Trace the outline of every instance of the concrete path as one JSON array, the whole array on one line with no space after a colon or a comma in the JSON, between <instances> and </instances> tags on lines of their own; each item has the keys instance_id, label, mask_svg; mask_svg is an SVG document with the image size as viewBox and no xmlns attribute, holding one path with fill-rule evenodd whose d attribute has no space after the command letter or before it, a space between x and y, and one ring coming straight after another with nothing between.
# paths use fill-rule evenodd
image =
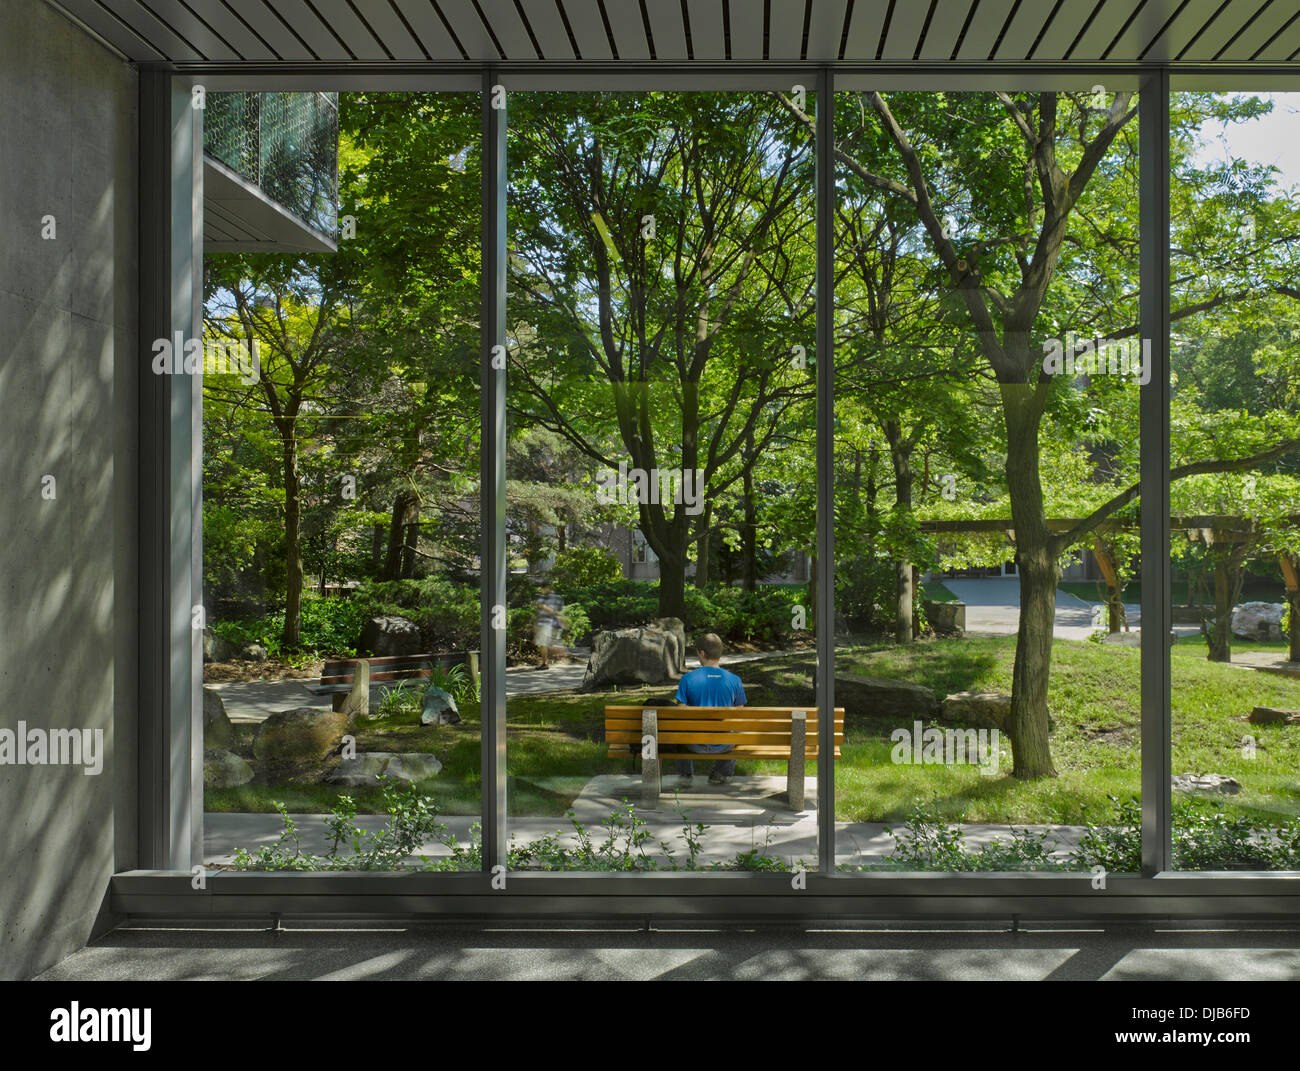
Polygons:
<instances>
[{"instance_id":1,"label":"concrete path","mask_svg":"<svg viewBox=\"0 0 1300 1071\"><path fill-rule=\"evenodd\" d=\"M816 780L808 777L805 784L807 810L796 813L784 802L784 776L737 776L721 787L707 783L708 759L697 764L693 788L679 791L675 774L665 775L659 807L651 809L640 805L640 776L631 774L600 775L590 780L572 806L576 817L598 845L606 838L603 827L612 812L625 810L629 800L653 837L652 845L666 840L679 862L687 856L682 824L703 822L708 828L701 838L704 862L718 862L757 848L793 864L815 865L817 854ZM254 851L277 840L283 827L279 815L207 813L205 817L205 860L210 863L231 863L236 847ZM882 823L837 823L837 861L842 864L881 862L893 851L895 840ZM518 843L529 843L556 832L567 847L577 846L577 833L568 817L547 818L511 817L508 824L509 838ZM327 850L323 815L296 815L303 851L322 854ZM1033 831L1048 831L1062 857L1078 845L1084 826L1026 826ZM1007 825L963 824L962 829L972 850L1010 834ZM459 843L469 843L476 816L448 816L442 820ZM384 826L387 816L359 816L358 825L374 831ZM437 858L449 854L447 847L431 841L420 852ZM646 850L666 863L665 853ZM888 823L897 830L901 823Z\"/></svg>"},{"instance_id":2,"label":"concrete path","mask_svg":"<svg viewBox=\"0 0 1300 1071\"><path fill-rule=\"evenodd\" d=\"M968 632L1013 636L1018 630L1020 586L1017 577L970 579L945 579L942 584L966 604L966 628ZM1054 637L1059 639L1086 640L1094 629L1093 620L1100 603L1085 601L1062 589L1057 590ZM1140 604L1124 604L1129 628L1136 629L1140 626Z\"/></svg>"},{"instance_id":3,"label":"concrete path","mask_svg":"<svg viewBox=\"0 0 1300 1071\"><path fill-rule=\"evenodd\" d=\"M257 724L274 712L300 706L329 705L323 697L312 695L303 685L314 682L314 678L307 680L286 679L273 681L217 682L204 684L220 694L227 713L233 723ZM547 671L529 667L508 668L506 675L506 695L510 697L574 691L581 685L590 653L589 648L567 648L571 661L553 664ZM797 651L773 651L723 655L722 664L728 665L791 654L810 653ZM372 684L371 691L372 709L382 700L382 689L393 685ZM699 667L698 659L692 655L686 662L687 669Z\"/></svg>"}]
</instances>

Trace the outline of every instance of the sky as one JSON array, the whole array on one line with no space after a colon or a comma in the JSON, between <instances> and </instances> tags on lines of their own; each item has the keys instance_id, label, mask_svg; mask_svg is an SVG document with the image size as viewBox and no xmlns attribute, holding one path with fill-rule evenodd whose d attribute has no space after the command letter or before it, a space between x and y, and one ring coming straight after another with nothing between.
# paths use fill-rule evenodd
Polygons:
<instances>
[{"instance_id":1,"label":"sky","mask_svg":"<svg viewBox=\"0 0 1300 1071\"><path fill-rule=\"evenodd\" d=\"M1207 125L1202 131L1202 146L1195 156L1198 163L1235 158L1277 166L1282 171L1277 180L1283 189L1300 184L1300 94L1296 93L1256 94L1275 103L1273 111L1266 115L1243 123L1229 124L1225 127L1219 124Z\"/></svg>"}]
</instances>

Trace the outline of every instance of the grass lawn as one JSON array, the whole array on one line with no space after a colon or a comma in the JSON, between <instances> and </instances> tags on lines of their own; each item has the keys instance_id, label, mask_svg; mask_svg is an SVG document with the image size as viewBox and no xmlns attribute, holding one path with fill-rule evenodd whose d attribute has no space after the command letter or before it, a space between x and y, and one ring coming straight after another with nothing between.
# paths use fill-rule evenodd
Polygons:
<instances>
[{"instance_id":1,"label":"grass lawn","mask_svg":"<svg viewBox=\"0 0 1300 1071\"><path fill-rule=\"evenodd\" d=\"M836 818L843 821L899 821L918 802L947 817L975 822L1064 823L1106 822L1114 815L1110 796L1138 795L1140 782L1139 650L1056 640L1048 703L1057 727L1050 740L1059 777L1029 784L1011 778L1010 742L1003 738L1001 766L995 777L982 776L975 767L893 765L889 733L912 720L873 715L860 686L838 680L835 703L846 708L845 742L836 781ZM1242 720L1256 704L1300 708L1300 680L1206 662L1204 644L1184 641L1173 649L1173 771L1233 775L1244 788L1231 804L1269 819L1300 812L1300 725L1253 726ZM508 797L511 816L561 817L589 778L600 773L631 772L630 760L607 758L603 735L603 706L666 700L663 687L633 691L513 697L508 704ZM1010 690L1015 637L968 637L925 641L904 648L889 644L840 647L836 671L914 681L942 695L959 690ZM462 704L462 724L439 728L419 726L418 714L368 720L358 727L358 751L432 751L445 764L441 775L421 784L443 814L479 814L479 711L474 704ZM379 790L250 785L205 793L208 811L269 812L277 799L294 812L327 812L339 794L351 794L362 812L377 810ZM748 663L739 669L755 704L790 705L812 702L813 652ZM739 773L784 773L783 762L741 761ZM1233 649L1285 651L1285 645L1251 643ZM1255 738L1254 757L1242 752L1245 735ZM251 727L242 727L241 751L251 742Z\"/></svg>"}]
</instances>

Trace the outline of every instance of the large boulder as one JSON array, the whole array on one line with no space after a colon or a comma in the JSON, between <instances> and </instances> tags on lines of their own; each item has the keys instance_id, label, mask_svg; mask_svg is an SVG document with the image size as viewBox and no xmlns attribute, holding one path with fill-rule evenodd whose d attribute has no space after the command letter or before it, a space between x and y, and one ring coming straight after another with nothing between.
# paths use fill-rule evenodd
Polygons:
<instances>
[{"instance_id":1,"label":"large boulder","mask_svg":"<svg viewBox=\"0 0 1300 1071\"><path fill-rule=\"evenodd\" d=\"M234 728L225 711L223 702L218 692L208 687L203 687L203 709L204 743L205 748L228 748L234 740Z\"/></svg>"},{"instance_id":2,"label":"large boulder","mask_svg":"<svg viewBox=\"0 0 1300 1071\"><path fill-rule=\"evenodd\" d=\"M217 634L210 628L204 628L202 639L204 662L228 662L237 657L238 649L234 644Z\"/></svg>"},{"instance_id":3,"label":"large boulder","mask_svg":"<svg viewBox=\"0 0 1300 1071\"><path fill-rule=\"evenodd\" d=\"M680 676L685 669L685 660L687 652L687 641L684 621L675 617L656 618L651 624L653 627L669 633L676 638L677 663L669 672L674 676Z\"/></svg>"},{"instance_id":4,"label":"large boulder","mask_svg":"<svg viewBox=\"0 0 1300 1071\"><path fill-rule=\"evenodd\" d=\"M1248 718L1249 722L1255 724L1293 724L1300 723L1300 710L1262 706L1255 706Z\"/></svg>"},{"instance_id":5,"label":"large boulder","mask_svg":"<svg viewBox=\"0 0 1300 1071\"><path fill-rule=\"evenodd\" d=\"M269 656L267 649L262 645L255 643L250 643L245 645L240 649L239 656L241 659L258 662L263 662L268 660Z\"/></svg>"},{"instance_id":6,"label":"large boulder","mask_svg":"<svg viewBox=\"0 0 1300 1071\"><path fill-rule=\"evenodd\" d=\"M358 754L351 758L344 759L335 770L324 779L328 784L350 787L377 787L380 783L380 776L415 783L435 776L441 771L442 765L434 755L421 753L394 753L372 752Z\"/></svg>"},{"instance_id":7,"label":"large boulder","mask_svg":"<svg viewBox=\"0 0 1300 1071\"><path fill-rule=\"evenodd\" d=\"M227 750L216 748L204 748L204 784L206 788L221 788L234 787L248 783L254 776L254 769L247 761Z\"/></svg>"},{"instance_id":8,"label":"large boulder","mask_svg":"<svg viewBox=\"0 0 1300 1071\"><path fill-rule=\"evenodd\" d=\"M1212 774L1197 775L1190 773L1179 774L1172 777L1172 786L1174 791L1204 795L1234 795L1240 793L1241 785L1237 780L1226 775Z\"/></svg>"},{"instance_id":9,"label":"large boulder","mask_svg":"<svg viewBox=\"0 0 1300 1071\"><path fill-rule=\"evenodd\" d=\"M344 712L310 707L302 707L273 713L260 724L253 746L254 757L268 766L285 768L316 765L323 762L340 748L343 736L349 731L348 718Z\"/></svg>"},{"instance_id":10,"label":"large boulder","mask_svg":"<svg viewBox=\"0 0 1300 1071\"><path fill-rule=\"evenodd\" d=\"M586 668L582 690L589 691L605 685L624 684L659 684L678 676L684 659L682 647L677 634L659 628L643 627L600 632L594 637L593 652Z\"/></svg>"},{"instance_id":11,"label":"large boulder","mask_svg":"<svg viewBox=\"0 0 1300 1071\"><path fill-rule=\"evenodd\" d=\"M989 691L962 691L946 696L941 704L940 719L946 722L953 722L975 727L1004 730L1010 718L1012 697L1009 693Z\"/></svg>"},{"instance_id":12,"label":"large boulder","mask_svg":"<svg viewBox=\"0 0 1300 1071\"><path fill-rule=\"evenodd\" d=\"M394 615L370 618L364 626L361 638L361 647L376 657L386 657L422 653L422 642L418 626L408 619Z\"/></svg>"},{"instance_id":13,"label":"large boulder","mask_svg":"<svg viewBox=\"0 0 1300 1071\"><path fill-rule=\"evenodd\" d=\"M1231 630L1234 636L1245 639L1264 640L1280 640L1284 638L1281 626L1285 605L1260 602L1248 602L1238 605L1232 613Z\"/></svg>"},{"instance_id":14,"label":"large boulder","mask_svg":"<svg viewBox=\"0 0 1300 1071\"><path fill-rule=\"evenodd\" d=\"M855 698L855 704L866 713L891 717L931 717L937 714L940 708L939 700L932 690L916 683L885 678L870 677L854 674L838 673L835 679L853 684L866 693L866 698L860 701Z\"/></svg>"},{"instance_id":15,"label":"large boulder","mask_svg":"<svg viewBox=\"0 0 1300 1071\"><path fill-rule=\"evenodd\" d=\"M442 688L430 685L424 694L420 722L424 725L451 725L459 723L461 719L454 697Z\"/></svg>"}]
</instances>

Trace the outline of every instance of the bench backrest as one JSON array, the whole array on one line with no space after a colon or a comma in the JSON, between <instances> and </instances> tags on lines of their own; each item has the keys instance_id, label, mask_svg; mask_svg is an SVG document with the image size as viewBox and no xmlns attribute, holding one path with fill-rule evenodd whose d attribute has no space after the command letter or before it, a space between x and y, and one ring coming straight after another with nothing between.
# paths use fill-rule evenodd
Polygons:
<instances>
[{"instance_id":1,"label":"bench backrest","mask_svg":"<svg viewBox=\"0 0 1300 1071\"><path fill-rule=\"evenodd\" d=\"M677 745L727 743L738 751L780 748L790 749L792 713L802 710L806 717L805 752L815 758L818 746L818 713L815 707L693 707L674 705L655 707L648 705L635 706L606 706L605 711L606 743L612 746L627 745L632 751L639 751L642 743L642 713L647 710L656 710L660 751L671 753ZM844 708L838 706L835 710L835 743L837 750L843 741Z\"/></svg>"},{"instance_id":2,"label":"bench backrest","mask_svg":"<svg viewBox=\"0 0 1300 1071\"><path fill-rule=\"evenodd\" d=\"M369 663L371 684L395 680L428 678L431 674L431 662L436 656L428 654L325 661L320 680L321 686L351 684L354 678L356 661L365 661Z\"/></svg>"}]
</instances>

